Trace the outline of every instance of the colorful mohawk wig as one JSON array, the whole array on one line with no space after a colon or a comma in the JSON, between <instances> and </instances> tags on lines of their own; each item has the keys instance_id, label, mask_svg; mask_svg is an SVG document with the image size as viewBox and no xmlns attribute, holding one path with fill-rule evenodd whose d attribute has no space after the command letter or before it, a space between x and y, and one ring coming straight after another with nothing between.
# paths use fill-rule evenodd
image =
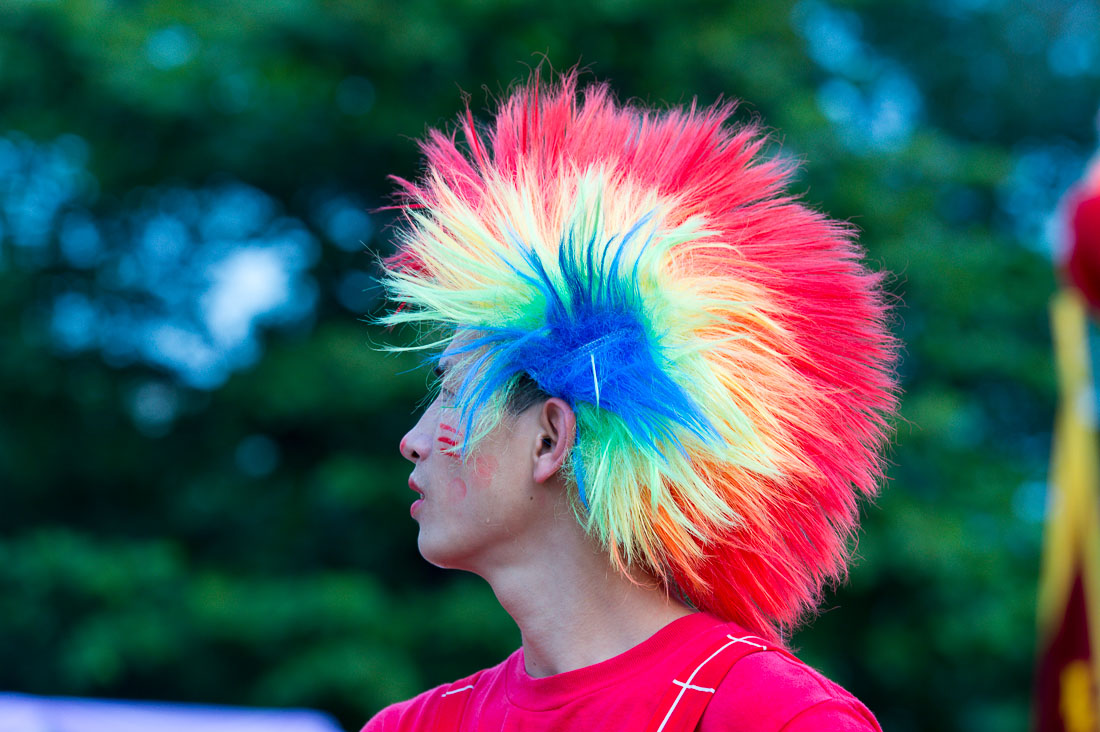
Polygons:
<instances>
[{"instance_id":1,"label":"colorful mohawk wig","mask_svg":"<svg viewBox=\"0 0 1100 732\"><path fill-rule=\"evenodd\" d=\"M451 348L466 359L455 405L466 422L467 449L496 424L524 374L548 394L568 401L578 417L569 480L577 488L577 517L620 567L641 566L682 591L696 606L776 641L817 603L822 585L844 574L860 496L876 493L890 417L896 406L895 344L886 327L880 275L865 269L851 229L799 204L784 192L791 165L760 155L764 139L755 127L729 125L733 104L658 111L616 104L606 85L592 84L580 93L571 73L550 86L535 80L506 97L488 128L479 130L468 110L459 122L460 138L433 130L422 145L428 168L419 182L400 181L407 222L399 231L399 251L385 262L385 286L399 307L381 322L418 324L437 334L414 348Z\"/></svg>"}]
</instances>

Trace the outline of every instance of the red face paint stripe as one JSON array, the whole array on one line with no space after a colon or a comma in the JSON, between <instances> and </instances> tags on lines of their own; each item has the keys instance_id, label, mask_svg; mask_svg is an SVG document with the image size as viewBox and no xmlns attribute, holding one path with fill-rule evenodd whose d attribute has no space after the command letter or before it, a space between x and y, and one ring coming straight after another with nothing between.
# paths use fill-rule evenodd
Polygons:
<instances>
[{"instance_id":1,"label":"red face paint stripe","mask_svg":"<svg viewBox=\"0 0 1100 732\"><path fill-rule=\"evenodd\" d=\"M446 431L449 431L453 433L457 434L458 431L453 427L447 424L440 423L440 428Z\"/></svg>"},{"instance_id":2,"label":"red face paint stripe","mask_svg":"<svg viewBox=\"0 0 1100 732\"><path fill-rule=\"evenodd\" d=\"M459 455L455 454L451 449L457 447L458 443L454 440L446 436L441 436L437 438L438 442L443 446L439 448L440 453L441 453L447 457L457 460L459 459Z\"/></svg>"}]
</instances>

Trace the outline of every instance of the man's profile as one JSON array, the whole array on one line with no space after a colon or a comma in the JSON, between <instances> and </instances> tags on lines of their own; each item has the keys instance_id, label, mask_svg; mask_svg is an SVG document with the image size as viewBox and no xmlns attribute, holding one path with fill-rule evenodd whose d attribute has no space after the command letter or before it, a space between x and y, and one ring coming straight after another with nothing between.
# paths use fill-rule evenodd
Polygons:
<instances>
[{"instance_id":1,"label":"man's profile","mask_svg":"<svg viewBox=\"0 0 1100 732\"><path fill-rule=\"evenodd\" d=\"M383 280L397 307L382 322L420 327L419 347L435 349L438 394L399 447L413 465L410 482L422 556L436 565L476 572L488 582L521 631L522 647L499 665L387 708L366 725L366 732L426 730L879 730L864 705L786 652L782 639L816 606L823 584L843 575L858 516L857 498L875 494L896 393L893 340L886 328L881 276L865 269L851 229L798 203L784 190L791 166L761 153L765 141L757 127L729 125L732 104L662 111L616 103L605 84L578 89L575 73L545 85L536 77L504 98L491 124L478 128L469 112L459 120L462 142L435 130L423 144L427 165L421 180L402 183L406 220Z\"/></svg>"}]
</instances>

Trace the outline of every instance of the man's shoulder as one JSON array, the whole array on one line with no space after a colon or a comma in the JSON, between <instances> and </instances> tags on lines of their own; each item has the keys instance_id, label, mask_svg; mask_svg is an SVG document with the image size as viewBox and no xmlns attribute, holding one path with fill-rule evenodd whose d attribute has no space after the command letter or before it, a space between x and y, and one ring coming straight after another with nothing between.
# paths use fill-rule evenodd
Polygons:
<instances>
[{"instance_id":1,"label":"man's shoulder","mask_svg":"<svg viewBox=\"0 0 1100 732\"><path fill-rule=\"evenodd\" d=\"M824 729L857 732L882 732L871 712L848 691L790 653L779 650L768 650L745 655L733 665L723 683L719 685L702 721L701 731L735 729L795 731Z\"/></svg>"},{"instance_id":2,"label":"man's shoulder","mask_svg":"<svg viewBox=\"0 0 1100 732\"><path fill-rule=\"evenodd\" d=\"M412 732L416 730L428 729L427 725L433 720L444 697L454 693L461 693L472 688L476 681L484 676L499 673L507 662L507 658L498 665L481 670L473 674L427 690L407 700L392 704L384 708L368 721L360 732Z\"/></svg>"}]
</instances>

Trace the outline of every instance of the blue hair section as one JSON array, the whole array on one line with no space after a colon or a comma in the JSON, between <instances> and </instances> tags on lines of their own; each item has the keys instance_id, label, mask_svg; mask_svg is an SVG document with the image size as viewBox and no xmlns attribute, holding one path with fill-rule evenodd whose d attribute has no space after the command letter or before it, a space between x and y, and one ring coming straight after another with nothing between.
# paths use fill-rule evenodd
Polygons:
<instances>
[{"instance_id":1,"label":"blue hair section","mask_svg":"<svg viewBox=\"0 0 1100 732\"><path fill-rule=\"evenodd\" d=\"M544 392L566 401L573 408L584 402L617 415L637 441L660 455L662 442L687 454L678 435L685 430L708 442L722 439L695 402L667 372L671 364L662 356L657 336L652 333L645 314L639 270L642 251L652 243L652 234L635 243L652 216L648 214L624 234L601 239L596 232L579 240L570 229L558 250L558 277L551 275L535 248L515 242L522 258L521 264L507 263L522 279L532 286L546 306L539 325L534 329L517 326L461 326L454 336L466 336L449 353L456 356L476 352L456 393L456 406L462 409L468 435L486 401L520 374L528 374ZM588 508L582 461L573 461L583 507ZM634 248L637 253L630 262L629 249Z\"/></svg>"},{"instance_id":2,"label":"blue hair section","mask_svg":"<svg viewBox=\"0 0 1100 732\"><path fill-rule=\"evenodd\" d=\"M573 473L578 487L578 496L585 511L589 509L585 486L586 485L584 462L578 451L574 450L571 457L573 469Z\"/></svg>"}]
</instances>

